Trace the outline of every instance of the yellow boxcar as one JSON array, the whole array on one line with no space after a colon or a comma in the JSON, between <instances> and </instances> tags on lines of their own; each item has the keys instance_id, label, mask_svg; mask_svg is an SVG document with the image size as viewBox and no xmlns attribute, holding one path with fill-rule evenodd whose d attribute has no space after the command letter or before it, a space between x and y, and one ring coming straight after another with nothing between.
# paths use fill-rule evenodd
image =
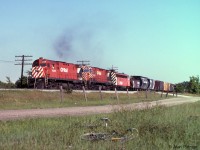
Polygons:
<instances>
[{"instance_id":1,"label":"yellow boxcar","mask_svg":"<svg viewBox=\"0 0 200 150\"><path fill-rule=\"evenodd\" d=\"M164 91L166 92L170 91L170 83L166 82L164 82Z\"/></svg>"}]
</instances>

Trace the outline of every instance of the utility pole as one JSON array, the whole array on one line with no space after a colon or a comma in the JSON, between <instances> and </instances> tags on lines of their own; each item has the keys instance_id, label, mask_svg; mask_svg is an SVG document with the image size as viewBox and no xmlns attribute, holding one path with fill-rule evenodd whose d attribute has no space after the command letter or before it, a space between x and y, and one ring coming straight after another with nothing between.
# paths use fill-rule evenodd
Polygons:
<instances>
[{"instance_id":1,"label":"utility pole","mask_svg":"<svg viewBox=\"0 0 200 150\"><path fill-rule=\"evenodd\" d=\"M113 64L111 68L108 69L110 70L118 72L116 71L118 71L118 67L114 67Z\"/></svg>"},{"instance_id":2,"label":"utility pole","mask_svg":"<svg viewBox=\"0 0 200 150\"><path fill-rule=\"evenodd\" d=\"M26 63L26 61L32 61L32 59L24 59L28 57L34 57L32 56L27 56L24 55L20 56L15 56L15 58L20 58L22 59L18 59L14 61L21 61L18 63L14 65L21 65L21 88L22 86L22 82L24 67L24 65L32 65L32 63Z\"/></svg>"}]
</instances>

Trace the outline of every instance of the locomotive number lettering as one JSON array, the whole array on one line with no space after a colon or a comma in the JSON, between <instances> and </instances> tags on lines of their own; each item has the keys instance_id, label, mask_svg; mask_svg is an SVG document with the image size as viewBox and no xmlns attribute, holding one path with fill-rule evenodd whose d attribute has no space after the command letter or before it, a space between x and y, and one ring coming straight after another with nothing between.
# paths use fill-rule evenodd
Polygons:
<instances>
[{"instance_id":1,"label":"locomotive number lettering","mask_svg":"<svg viewBox=\"0 0 200 150\"><path fill-rule=\"evenodd\" d=\"M60 72L66 72L67 73L68 72L68 68L60 68Z\"/></svg>"}]
</instances>

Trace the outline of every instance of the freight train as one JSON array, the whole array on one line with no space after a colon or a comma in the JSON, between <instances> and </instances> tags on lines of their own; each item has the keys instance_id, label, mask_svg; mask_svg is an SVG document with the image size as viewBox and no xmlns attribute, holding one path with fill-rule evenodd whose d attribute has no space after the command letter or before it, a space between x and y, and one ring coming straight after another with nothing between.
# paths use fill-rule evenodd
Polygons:
<instances>
[{"instance_id":1,"label":"freight train","mask_svg":"<svg viewBox=\"0 0 200 150\"><path fill-rule=\"evenodd\" d=\"M45 59L41 57L33 62L32 67L32 74L29 80L29 88L48 89L57 89L61 86L66 89L82 89L83 85L87 89L92 90L96 90L100 88L100 86L102 90L111 90L115 89L122 90L150 90L161 91L172 92L174 89L174 85L163 81L155 80L146 77L140 76L130 76L127 74L117 72L113 69L104 69L83 64L77 64L59 61L49 60L50 59Z\"/></svg>"}]
</instances>

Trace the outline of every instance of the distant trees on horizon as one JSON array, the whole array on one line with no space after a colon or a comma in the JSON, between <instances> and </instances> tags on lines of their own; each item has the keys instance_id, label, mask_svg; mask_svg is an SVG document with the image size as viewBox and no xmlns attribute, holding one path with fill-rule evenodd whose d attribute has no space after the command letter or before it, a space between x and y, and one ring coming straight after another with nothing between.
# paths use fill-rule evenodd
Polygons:
<instances>
[{"instance_id":1,"label":"distant trees on horizon","mask_svg":"<svg viewBox=\"0 0 200 150\"><path fill-rule=\"evenodd\" d=\"M186 81L176 84L176 89L178 93L186 93L184 92L194 94L199 94L200 90L200 87L199 76L191 76L189 81Z\"/></svg>"},{"instance_id":2,"label":"distant trees on horizon","mask_svg":"<svg viewBox=\"0 0 200 150\"><path fill-rule=\"evenodd\" d=\"M6 77L6 82L4 82L0 81L0 88L15 88L15 84L11 82L10 77Z\"/></svg>"}]
</instances>

